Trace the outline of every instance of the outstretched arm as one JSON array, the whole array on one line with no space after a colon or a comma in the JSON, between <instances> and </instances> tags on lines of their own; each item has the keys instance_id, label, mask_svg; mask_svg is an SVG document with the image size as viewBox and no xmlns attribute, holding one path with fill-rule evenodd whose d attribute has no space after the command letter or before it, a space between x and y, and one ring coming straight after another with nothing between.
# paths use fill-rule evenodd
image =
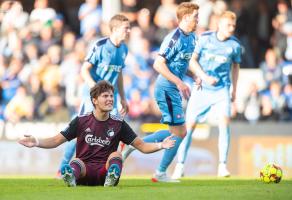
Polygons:
<instances>
[{"instance_id":1,"label":"outstretched arm","mask_svg":"<svg viewBox=\"0 0 292 200\"><path fill-rule=\"evenodd\" d=\"M137 137L132 144L135 148L144 153L152 153L158 151L162 149L168 149L173 147L176 141L171 139L172 136L169 136L162 141L164 142L156 143L147 143L145 142L141 139Z\"/></svg>"},{"instance_id":2,"label":"outstretched arm","mask_svg":"<svg viewBox=\"0 0 292 200\"><path fill-rule=\"evenodd\" d=\"M30 148L32 147L47 148L54 148L67 141L67 139L60 133L56 135L56 136L44 139L39 139L33 136L29 135L24 135L24 138L20 139L18 142L23 145Z\"/></svg>"}]
</instances>

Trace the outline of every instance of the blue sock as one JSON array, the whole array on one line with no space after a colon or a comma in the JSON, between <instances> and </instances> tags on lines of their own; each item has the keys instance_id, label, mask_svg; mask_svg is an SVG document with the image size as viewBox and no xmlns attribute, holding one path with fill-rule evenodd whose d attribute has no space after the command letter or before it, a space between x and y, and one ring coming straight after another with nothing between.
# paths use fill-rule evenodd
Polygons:
<instances>
[{"instance_id":1,"label":"blue sock","mask_svg":"<svg viewBox=\"0 0 292 200\"><path fill-rule=\"evenodd\" d=\"M189 130L184 138L181 143L178 149L177 153L178 159L178 163L185 163L185 162L187 155L189 149L192 141L192 136L193 130Z\"/></svg>"},{"instance_id":2,"label":"blue sock","mask_svg":"<svg viewBox=\"0 0 292 200\"><path fill-rule=\"evenodd\" d=\"M68 164L69 164L70 161L74 155L76 148L76 140L72 140L68 142L67 142L64 150L64 154L62 159L60 165L59 169L61 170L62 166Z\"/></svg>"},{"instance_id":3,"label":"blue sock","mask_svg":"<svg viewBox=\"0 0 292 200\"><path fill-rule=\"evenodd\" d=\"M169 131L167 130L161 130L157 131L151 134L144 137L143 140L144 142L148 143L161 142L167 137L171 135Z\"/></svg>"},{"instance_id":4,"label":"blue sock","mask_svg":"<svg viewBox=\"0 0 292 200\"><path fill-rule=\"evenodd\" d=\"M222 163L226 163L227 161L227 157L229 149L230 137L230 126L226 125L220 125L219 123L219 135L218 142L219 158L219 162Z\"/></svg>"},{"instance_id":5,"label":"blue sock","mask_svg":"<svg viewBox=\"0 0 292 200\"><path fill-rule=\"evenodd\" d=\"M169 149L165 149L165 151L162 159L160 163L160 165L158 169L158 171L162 172L166 172L166 170L174 158L181 143L183 139L181 137L177 136L176 137L175 135L171 138L176 141L175 144L175 146Z\"/></svg>"}]
</instances>

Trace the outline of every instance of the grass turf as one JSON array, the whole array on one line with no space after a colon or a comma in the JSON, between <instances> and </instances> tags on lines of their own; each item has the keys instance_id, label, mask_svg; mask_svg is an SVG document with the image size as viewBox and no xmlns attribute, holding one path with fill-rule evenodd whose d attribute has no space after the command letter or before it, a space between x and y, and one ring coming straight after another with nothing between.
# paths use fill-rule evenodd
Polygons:
<instances>
[{"instance_id":1,"label":"grass turf","mask_svg":"<svg viewBox=\"0 0 292 200\"><path fill-rule=\"evenodd\" d=\"M49 178L4 178L0 178L0 200L61 200L66 199L75 200L73 199L85 200L89 199L92 200L97 199L101 200L114 199L119 199L136 200L142 199L153 200L157 199L162 200L169 200L174 199L178 200L193 199L222 199L227 200L231 199L240 200L242 199L247 200L251 199L256 200L265 199L263 200L272 199L292 199L292 180L284 180L278 184L266 184L257 180L239 179L224 179L198 178L182 179L181 183L152 183L149 179L143 178L122 178L118 187L111 188L79 186L75 188L70 188L65 186L62 180L58 180Z\"/></svg>"}]
</instances>

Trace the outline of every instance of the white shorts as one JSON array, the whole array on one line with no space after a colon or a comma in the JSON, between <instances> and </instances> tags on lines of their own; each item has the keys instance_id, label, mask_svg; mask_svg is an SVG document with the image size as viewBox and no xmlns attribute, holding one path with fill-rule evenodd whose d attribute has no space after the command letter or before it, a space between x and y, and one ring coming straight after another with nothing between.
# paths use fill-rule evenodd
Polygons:
<instances>
[{"instance_id":1,"label":"white shorts","mask_svg":"<svg viewBox=\"0 0 292 200\"><path fill-rule=\"evenodd\" d=\"M229 88L224 88L217 90L211 90L205 89L199 90L198 91L196 87L193 87L190 99L189 99L186 111L186 123L201 123L205 121L207 119L209 111L210 111L212 107L212 114L217 115L217 117L225 116L226 117L230 117L231 115L231 100L230 95Z\"/></svg>"}]
</instances>

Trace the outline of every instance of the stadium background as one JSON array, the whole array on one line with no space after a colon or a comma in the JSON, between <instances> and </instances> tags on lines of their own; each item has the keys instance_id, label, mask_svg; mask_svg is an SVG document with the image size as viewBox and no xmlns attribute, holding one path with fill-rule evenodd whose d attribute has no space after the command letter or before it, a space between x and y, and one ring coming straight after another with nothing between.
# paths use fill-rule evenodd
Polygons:
<instances>
[{"instance_id":1,"label":"stadium background","mask_svg":"<svg viewBox=\"0 0 292 200\"><path fill-rule=\"evenodd\" d=\"M125 88L130 107L130 112L127 119L141 136L163 127L158 124L160 116L152 96L153 84L157 75L151 67L161 40L175 25L174 9L180 1L166 0L159 1L113 0L96 1L90 15L81 16L81 5L86 6L83 1L65 1L50 0L46 6L46 0L25 0L18 3L10 1L1 1L0 73L1 84L0 117L0 175L36 174L54 176L65 145L53 150L27 149L16 143L17 138L25 133L31 133L40 137L47 137L60 131L78 110L82 81L78 75L83 60L93 41L108 34L106 23L110 16L121 11L131 19L133 27L128 43L130 51L127 61L127 67L124 73ZM292 77L292 20L291 1L279 0L233 0L227 1L197 0L201 7L198 32L216 29L216 18L227 7L238 14L238 23L236 35L242 43L244 50L243 61L240 76L237 101L233 105L233 116L231 150L229 164L232 174L251 177L258 176L259 169L267 162L275 162L284 168L284 176L292 177ZM209 123L200 125L194 139L187 164L186 175L215 175L217 164L217 138L216 119L210 116ZM152 173L160 160L162 154L143 155L137 152L126 162L124 173L132 175ZM186 78L186 82L191 85L190 79Z\"/></svg>"}]
</instances>

